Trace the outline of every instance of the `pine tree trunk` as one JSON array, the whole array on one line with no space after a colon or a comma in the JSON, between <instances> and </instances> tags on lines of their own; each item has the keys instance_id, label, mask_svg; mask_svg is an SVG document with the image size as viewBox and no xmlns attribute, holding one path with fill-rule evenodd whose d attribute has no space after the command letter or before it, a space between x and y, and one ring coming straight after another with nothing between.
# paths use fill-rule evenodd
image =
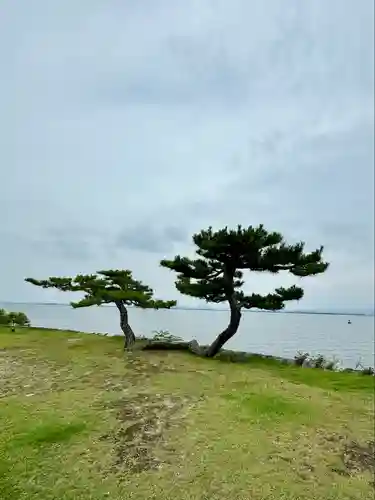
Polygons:
<instances>
[{"instance_id":1,"label":"pine tree trunk","mask_svg":"<svg viewBox=\"0 0 375 500\"><path fill-rule=\"evenodd\" d=\"M234 278L235 269L227 265L224 268L223 278L225 285L225 292L230 308L230 321L228 327L222 332L219 335L209 347L205 353L206 357L214 357L228 340L233 337L238 330L241 318L241 309L235 299Z\"/></svg>"},{"instance_id":2,"label":"pine tree trunk","mask_svg":"<svg viewBox=\"0 0 375 500\"><path fill-rule=\"evenodd\" d=\"M207 350L205 354L206 357L214 357L220 350L226 342L230 340L234 336L237 331L239 327L241 316L241 312L239 308L234 305L231 305L231 310L230 321L228 327L222 332L218 336L215 340L210 346Z\"/></svg>"},{"instance_id":3,"label":"pine tree trunk","mask_svg":"<svg viewBox=\"0 0 375 500\"><path fill-rule=\"evenodd\" d=\"M124 349L128 348L135 343L135 335L132 329L129 324L128 319L128 314L127 309L125 305L122 301L116 301L116 305L120 313L120 326L124 334L125 340L124 345Z\"/></svg>"}]
</instances>

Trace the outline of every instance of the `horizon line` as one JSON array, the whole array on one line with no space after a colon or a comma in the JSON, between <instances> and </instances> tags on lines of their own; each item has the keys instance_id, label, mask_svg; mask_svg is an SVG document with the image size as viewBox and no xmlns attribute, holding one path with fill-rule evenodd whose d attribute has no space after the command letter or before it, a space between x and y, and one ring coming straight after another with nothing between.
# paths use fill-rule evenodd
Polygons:
<instances>
[{"instance_id":1,"label":"horizon line","mask_svg":"<svg viewBox=\"0 0 375 500\"><path fill-rule=\"evenodd\" d=\"M245 308L243 312L263 313L294 314L330 315L347 316L362 316L371 317L375 315L375 310L365 310L361 312L349 311L335 311L335 309L323 311L317 309L307 310L309 309L301 310L296 309L290 310L278 310L274 311L270 310L253 309L247 310ZM51 306L70 306L70 302L27 302L5 301L0 301L0 304L18 305ZM172 309L179 310L210 311L211 312L228 311L224 308L196 307L184 306L177 306ZM113 307L113 304L103 304L103 307ZM137 306L128 306L132 308Z\"/></svg>"}]
</instances>

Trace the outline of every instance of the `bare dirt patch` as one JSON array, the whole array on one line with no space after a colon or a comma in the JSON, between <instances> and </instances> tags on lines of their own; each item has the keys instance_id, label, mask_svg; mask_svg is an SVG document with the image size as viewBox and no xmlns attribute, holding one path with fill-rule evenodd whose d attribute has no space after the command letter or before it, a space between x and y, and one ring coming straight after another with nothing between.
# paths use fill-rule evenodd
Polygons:
<instances>
[{"instance_id":1,"label":"bare dirt patch","mask_svg":"<svg viewBox=\"0 0 375 500\"><path fill-rule=\"evenodd\" d=\"M4 350L0 355L0 398L14 394L25 393L34 393L36 384L40 388L41 384L43 388L46 384L46 380L39 377L39 368L37 373L36 367L23 359L21 350L17 355L13 350L8 352ZM40 371L43 372L45 367L40 367ZM46 375L44 372L42 375Z\"/></svg>"},{"instance_id":2,"label":"bare dirt patch","mask_svg":"<svg viewBox=\"0 0 375 500\"><path fill-rule=\"evenodd\" d=\"M107 439L113 443L115 451L115 460L114 467L117 471L122 469L128 472L140 472L159 468L168 461L167 456L175 451L164 435L168 429L175 425L180 425L184 415L183 409L188 407L189 399L168 395L164 395L143 393L135 396L122 399L114 404L117 410L119 425L117 430L101 437Z\"/></svg>"},{"instance_id":3,"label":"bare dirt patch","mask_svg":"<svg viewBox=\"0 0 375 500\"><path fill-rule=\"evenodd\" d=\"M148 359L141 353L135 351L128 354L126 361L126 365L130 366L136 375L136 376L139 381L139 378L147 379L151 377L156 374L163 372L175 372L178 370L165 360L161 354L160 358L154 355L152 359Z\"/></svg>"},{"instance_id":4,"label":"bare dirt patch","mask_svg":"<svg viewBox=\"0 0 375 500\"><path fill-rule=\"evenodd\" d=\"M361 444L355 441L346 444L342 456L342 460L346 470L350 473L354 473L366 471L370 471L375 476L375 441L371 441L365 444Z\"/></svg>"},{"instance_id":5,"label":"bare dirt patch","mask_svg":"<svg viewBox=\"0 0 375 500\"><path fill-rule=\"evenodd\" d=\"M77 383L72 373L70 373L69 366L64 367L58 366L53 363L33 355L32 351L27 351L25 356L23 350L16 351L2 351L0 355L0 399L12 395L19 395L32 396L46 392L62 390L66 389L67 384Z\"/></svg>"},{"instance_id":6,"label":"bare dirt patch","mask_svg":"<svg viewBox=\"0 0 375 500\"><path fill-rule=\"evenodd\" d=\"M358 441L345 439L342 435L338 438L330 440L340 443L340 447L339 450L342 466L332 470L342 476L351 476L365 472L370 472L372 477L375 477L375 441L370 441L363 443L359 443ZM375 482L373 481L370 483L375 487Z\"/></svg>"},{"instance_id":7,"label":"bare dirt patch","mask_svg":"<svg viewBox=\"0 0 375 500\"><path fill-rule=\"evenodd\" d=\"M325 470L325 474L331 472L347 478L364 474L363 480L367 481L367 476L374 479L375 471L375 441L360 441L346 429L336 431L320 428L309 432L299 432L297 441L290 434L288 440L276 437L274 441L277 445L276 449L273 449L269 456L269 460L276 462L280 460L289 464L291 469L303 480L312 480Z\"/></svg>"}]
</instances>

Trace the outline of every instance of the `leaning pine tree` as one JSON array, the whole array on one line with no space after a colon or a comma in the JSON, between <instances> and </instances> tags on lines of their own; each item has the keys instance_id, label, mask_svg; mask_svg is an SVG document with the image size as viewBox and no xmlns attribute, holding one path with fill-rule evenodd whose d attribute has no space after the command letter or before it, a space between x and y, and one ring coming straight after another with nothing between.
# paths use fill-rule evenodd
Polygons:
<instances>
[{"instance_id":1,"label":"leaning pine tree","mask_svg":"<svg viewBox=\"0 0 375 500\"><path fill-rule=\"evenodd\" d=\"M132 305L141 308L150 308L157 309L166 308L168 309L176 305L176 301L169 301L155 300L153 297L153 290L149 287L141 282L134 279L130 270L104 270L91 275L78 275L74 278L56 277L51 277L45 280L38 280L31 278L26 278L25 281L44 288L54 288L63 291L73 292L75 291L84 293L84 297L80 300L71 303L73 308L88 307L94 305L98 306L112 303L116 305L120 315L120 325L125 337L125 348L130 347L135 341L135 335L129 323L127 306Z\"/></svg>"},{"instance_id":2,"label":"leaning pine tree","mask_svg":"<svg viewBox=\"0 0 375 500\"><path fill-rule=\"evenodd\" d=\"M215 356L226 342L234 336L239 327L242 309L282 310L286 301L297 300L303 298L303 289L296 286L276 288L274 292L266 295L248 294L241 290L243 283L243 271L278 273L282 271L287 271L298 277L312 276L326 271L328 264L322 261L323 247L309 253L304 253L304 242L289 246L279 232L268 232L262 225L256 227L243 228L239 226L234 230L223 229L215 232L211 227L193 236L199 258L192 260L185 257L177 256L172 260L162 260L161 265L178 273L175 287L182 293L193 297L202 298L211 303L228 302L230 310L230 320L227 328L221 332L205 353L209 358Z\"/></svg>"}]
</instances>

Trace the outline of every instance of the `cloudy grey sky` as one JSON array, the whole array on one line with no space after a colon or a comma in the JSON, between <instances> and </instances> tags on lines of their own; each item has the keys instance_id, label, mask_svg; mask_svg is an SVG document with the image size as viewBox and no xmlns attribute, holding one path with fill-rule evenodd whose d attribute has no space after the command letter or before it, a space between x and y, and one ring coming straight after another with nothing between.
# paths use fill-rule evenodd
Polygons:
<instances>
[{"instance_id":1,"label":"cloudy grey sky","mask_svg":"<svg viewBox=\"0 0 375 500\"><path fill-rule=\"evenodd\" d=\"M0 8L0 55L2 66L0 85L0 301L64 301L72 298L57 292L41 290L22 281L25 276L71 275L106 268L130 268L162 297L176 298L172 273L157 266L160 258L192 253L191 234L203 227L263 223L270 229L282 231L291 241L304 240L309 250L324 244L331 267L324 276L305 279L305 299L296 307L326 309L373 308L374 298L374 37L373 0L316 0L304 3L298 0L179 0L63 0L2 0ZM251 277L247 287L256 291L271 290L274 285L294 283L296 277ZM180 295L180 303L186 305L199 304Z\"/></svg>"}]
</instances>

